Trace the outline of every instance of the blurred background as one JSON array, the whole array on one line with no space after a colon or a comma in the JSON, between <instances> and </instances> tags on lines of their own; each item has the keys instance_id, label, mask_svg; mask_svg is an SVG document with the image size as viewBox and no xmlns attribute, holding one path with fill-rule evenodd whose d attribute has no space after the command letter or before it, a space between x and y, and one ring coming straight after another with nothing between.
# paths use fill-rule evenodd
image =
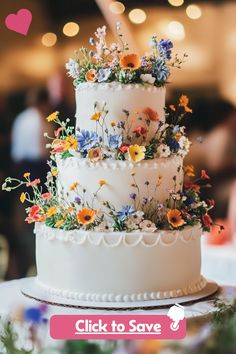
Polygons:
<instances>
[{"instance_id":1,"label":"blurred background","mask_svg":"<svg viewBox=\"0 0 236 354\"><path fill-rule=\"evenodd\" d=\"M0 9L1 32L0 54L0 185L7 176L19 176L30 170L33 176L43 179L46 169L47 152L44 148L43 131L49 130L43 118L56 109L66 118L70 117L74 123L75 104L72 80L66 76L64 65L70 57L75 56L75 50L82 46L88 46L89 37L97 28L105 23L108 27L108 39L113 40L116 21L120 21L131 48L140 53L147 51L149 40L154 32L160 38L170 38L174 43L174 52L181 54L188 53L188 59L181 70L176 69L172 70L171 81L167 87L167 103L174 103L182 93L190 96L190 106L194 111L186 123L192 143L192 150L185 162L195 164L197 172L204 168L212 178L213 189L205 191L207 197L214 197L217 205L214 211L214 216L226 224L227 234L222 242L231 238L236 229L236 130L236 1L144 0L122 0L121 2L109 0L40 0L13 0L1 2ZM0 279L10 279L23 277L34 273L34 241L32 227L24 223L24 210L19 201L20 191L9 194L0 190ZM28 35L23 36L6 29L4 25L5 17L10 13L15 13L21 8L27 8L32 12L33 18ZM21 144L22 139L28 139L28 149L25 151ZM20 124L24 117L24 125Z\"/></svg>"}]
</instances>

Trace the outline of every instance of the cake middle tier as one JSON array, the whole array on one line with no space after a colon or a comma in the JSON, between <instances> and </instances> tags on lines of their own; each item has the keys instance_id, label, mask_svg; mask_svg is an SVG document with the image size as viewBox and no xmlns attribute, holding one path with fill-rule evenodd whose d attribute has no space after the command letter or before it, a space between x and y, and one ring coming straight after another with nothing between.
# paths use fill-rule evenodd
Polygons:
<instances>
[{"instance_id":1,"label":"cake middle tier","mask_svg":"<svg viewBox=\"0 0 236 354\"><path fill-rule=\"evenodd\" d=\"M85 159L74 156L63 160L57 157L58 177L58 190L63 192L68 201L73 202L77 196L82 194L84 199L92 208L100 208L103 202L109 202L117 211L123 206L132 204L134 197L136 201L151 197L161 203L165 202L168 198L170 194L170 190L178 191L182 189L183 179L183 159L177 156L166 158L159 158L151 160L142 161L135 164L128 161L113 160L109 159L93 163ZM106 184L100 190L96 198L93 198L94 194L102 184ZM91 205L93 199L95 204Z\"/></svg>"}]
</instances>

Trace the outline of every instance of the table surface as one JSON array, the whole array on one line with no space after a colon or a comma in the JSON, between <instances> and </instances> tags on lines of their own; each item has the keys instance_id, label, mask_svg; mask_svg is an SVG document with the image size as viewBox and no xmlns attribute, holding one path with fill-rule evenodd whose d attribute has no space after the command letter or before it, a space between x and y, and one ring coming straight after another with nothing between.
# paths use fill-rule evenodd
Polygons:
<instances>
[{"instance_id":1,"label":"table surface","mask_svg":"<svg viewBox=\"0 0 236 354\"><path fill-rule=\"evenodd\" d=\"M26 307L35 306L40 303L35 300L30 299L21 294L21 288L26 280L24 279L15 280L6 282L0 284L0 315L4 317L10 315L20 307ZM227 301L232 298L236 296L236 288L229 286L219 287L219 290L217 294L203 300L189 304L184 304L186 318L194 318L203 316L207 316L215 311L214 303L214 299L217 297ZM105 310L85 309L81 309L67 308L59 306L55 306L49 305L48 317L55 314L76 314L109 313L117 313L117 311ZM162 308L160 309L136 310L132 310L132 314L146 314L150 313L161 314L166 314L169 308ZM127 313L127 311L119 311L119 313Z\"/></svg>"}]
</instances>

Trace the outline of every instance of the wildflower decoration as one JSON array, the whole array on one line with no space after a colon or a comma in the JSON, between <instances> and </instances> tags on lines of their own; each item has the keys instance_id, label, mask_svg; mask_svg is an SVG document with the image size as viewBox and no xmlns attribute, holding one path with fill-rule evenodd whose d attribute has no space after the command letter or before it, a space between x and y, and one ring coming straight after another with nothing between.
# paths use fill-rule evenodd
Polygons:
<instances>
[{"instance_id":1,"label":"wildflower decoration","mask_svg":"<svg viewBox=\"0 0 236 354\"><path fill-rule=\"evenodd\" d=\"M146 149L144 146L140 146L136 144L135 145L131 145L128 150L129 157L131 161L136 162L134 163L142 161L145 157L145 153Z\"/></svg>"},{"instance_id":2,"label":"wildflower decoration","mask_svg":"<svg viewBox=\"0 0 236 354\"><path fill-rule=\"evenodd\" d=\"M90 38L89 42L91 49L83 47L80 49L78 57L75 59L70 58L65 65L69 76L74 79L74 85L76 86L83 82L100 83L118 81L124 84L135 83L147 85L164 86L170 75L170 71L171 67L175 67L180 68L187 56L185 53L182 59L176 55L172 57L173 43L168 39L162 39L158 40L156 35L153 35L150 43L151 51L140 58L138 54L129 52L128 44L123 39L123 35L121 32L120 24L116 24L116 30L120 43L113 43L109 46L106 41L106 26L100 27L95 31L94 36ZM186 110L189 108L186 104Z\"/></svg>"},{"instance_id":3,"label":"wildflower decoration","mask_svg":"<svg viewBox=\"0 0 236 354\"><path fill-rule=\"evenodd\" d=\"M181 213L182 212L177 209L170 209L167 213L167 219L169 224L174 228L178 228L184 225L185 223L185 222L182 217Z\"/></svg>"},{"instance_id":4,"label":"wildflower decoration","mask_svg":"<svg viewBox=\"0 0 236 354\"><path fill-rule=\"evenodd\" d=\"M94 210L88 208L84 208L77 213L78 223L83 225L87 225L93 223L95 221L97 212L98 211Z\"/></svg>"}]
</instances>

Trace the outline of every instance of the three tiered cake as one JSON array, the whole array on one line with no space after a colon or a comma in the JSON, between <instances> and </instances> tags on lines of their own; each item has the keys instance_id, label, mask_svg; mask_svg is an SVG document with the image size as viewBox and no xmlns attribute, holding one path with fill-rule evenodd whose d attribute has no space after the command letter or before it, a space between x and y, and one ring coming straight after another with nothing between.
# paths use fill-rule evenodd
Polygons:
<instances>
[{"instance_id":1,"label":"three tiered cake","mask_svg":"<svg viewBox=\"0 0 236 354\"><path fill-rule=\"evenodd\" d=\"M209 230L212 222L208 212L213 205L212 201L202 202L199 195L202 184L210 178L203 170L199 179L190 180L195 175L193 166L183 166L183 160L190 147L182 121L185 114L191 113L187 96L182 95L176 105L165 107L165 85L170 74L170 66L180 66L182 60L176 56L172 59L172 43L168 40L159 40L153 35L151 42L151 51L142 57L128 51L118 25L117 29L122 45L113 44L108 47L105 40L106 27L99 28L95 33L95 39L90 37L91 51L82 48L83 59L70 59L66 66L74 81L76 97L76 130L69 126L69 121L60 121L58 111L46 118L60 125L49 145L51 152L50 171L47 178L48 193L43 193L39 186L39 180L30 180L30 173L25 173L23 182L7 179L3 189L9 190L23 184L33 188L34 200L26 193L21 193L21 202L30 202L34 205L27 208L27 222L35 222L37 271L37 285L46 291L62 299L105 303L132 302L180 297L199 292L206 286L206 281L201 275L201 252L200 241L202 230Z\"/></svg>"}]
</instances>

